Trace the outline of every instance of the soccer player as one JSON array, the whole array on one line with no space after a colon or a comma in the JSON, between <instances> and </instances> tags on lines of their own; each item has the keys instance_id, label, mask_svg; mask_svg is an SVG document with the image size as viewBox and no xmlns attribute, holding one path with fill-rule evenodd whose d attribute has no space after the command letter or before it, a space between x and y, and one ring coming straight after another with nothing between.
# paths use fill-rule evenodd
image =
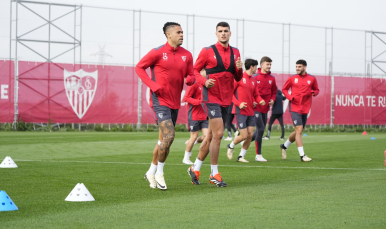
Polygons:
<instances>
[{"instance_id":1,"label":"soccer player","mask_svg":"<svg viewBox=\"0 0 386 229\"><path fill-rule=\"evenodd\" d=\"M261 68L258 69L258 74L254 75L255 80L256 80L260 95L267 104L263 105L258 104L254 109L256 126L256 130L253 135L252 141L255 140L256 154L255 161L264 162L268 162L262 155L262 139L267 121L267 114L269 110L269 106L273 105L276 99L277 88L276 84L275 77L271 75L271 70L272 59L266 56L262 57L260 62Z\"/></svg>"},{"instance_id":2,"label":"soccer player","mask_svg":"<svg viewBox=\"0 0 386 229\"><path fill-rule=\"evenodd\" d=\"M236 137L237 137L239 133L233 124L233 121L235 116L236 115L232 114L232 109L234 105L233 102L228 108L228 113L226 121L226 125L227 129L228 137L223 140L228 141L232 141L232 129L234 133L235 138Z\"/></svg>"},{"instance_id":3,"label":"soccer player","mask_svg":"<svg viewBox=\"0 0 386 229\"><path fill-rule=\"evenodd\" d=\"M312 100L312 96L316 96L319 94L319 90L316 78L306 72L307 65L306 61L301 59L296 62L296 70L297 74L289 77L283 87L283 93L290 102L289 107L294 126L295 126L295 131L291 133L288 139L285 143L280 145L282 153L282 158L286 160L286 151L289 146L295 141L297 146L300 157L302 162L308 162L312 160L312 159L306 156L303 149L302 132L306 124L307 120L307 116L311 107ZM291 94L287 91L291 88Z\"/></svg>"},{"instance_id":4,"label":"soccer player","mask_svg":"<svg viewBox=\"0 0 386 229\"><path fill-rule=\"evenodd\" d=\"M141 79L151 90L151 105L154 111L156 122L159 126L161 132L159 138L162 142L155 148L158 148L158 154L153 155L153 161L149 170L144 176L149 182L151 188L157 188L161 190L166 190L167 188L164 177L163 168L175 135L174 127L177 119L178 113L181 103L181 93L184 81L189 86L195 83L195 77L193 71L193 59L191 53L180 46L183 42L183 31L179 23L172 22L167 22L162 29L167 39L166 44L153 49L142 58L135 67L136 72ZM151 69L151 80L145 70L150 67ZM154 164L155 160L154 156L157 158L157 164Z\"/></svg>"},{"instance_id":5,"label":"soccer player","mask_svg":"<svg viewBox=\"0 0 386 229\"><path fill-rule=\"evenodd\" d=\"M233 157L234 146L244 140L245 140L242 147L241 151L237 159L237 162L242 162L246 163L250 162L245 159L245 156L251 142L252 137L255 125L254 112L253 108L257 105L256 100L262 104L266 103L258 94L256 88L256 83L252 77L256 72L258 64L257 60L247 59L245 61L245 65L246 71L244 72L242 80L234 83L234 92L233 99L234 107L231 113L235 113L240 134L240 135L235 138L231 144L228 144L227 155L231 161Z\"/></svg>"},{"instance_id":6,"label":"soccer player","mask_svg":"<svg viewBox=\"0 0 386 229\"><path fill-rule=\"evenodd\" d=\"M188 108L188 125L190 133L190 138L186 144L185 154L184 158L182 162L185 164L191 165L194 163L189 160L192 154L192 150L193 146L198 139L199 130L201 130L203 135L199 137L203 140L206 136L208 131L208 127L209 123L207 119L207 115L205 113L201 104L202 100L201 98L203 86L197 83L196 83L189 87L183 99L183 101L188 103L187 110Z\"/></svg>"},{"instance_id":7,"label":"soccer player","mask_svg":"<svg viewBox=\"0 0 386 229\"><path fill-rule=\"evenodd\" d=\"M229 23L221 22L216 25L216 34L218 41L216 44L202 49L194 65L194 72L196 77L196 81L203 86L203 100L205 107L206 114L208 115L209 121L208 135L201 144L199 154L193 166L189 167L188 172L192 180L192 184L199 184L200 167L210 151L211 169L211 174L209 178L209 182L219 187L226 187L227 185L223 180L218 170L218 159L221 140L223 135L225 119L227 115L227 107L231 105L234 86L234 80L240 81L243 74L242 67L243 63L240 59L240 54L237 48L232 47L228 44L231 34ZM207 76L206 79L200 76L200 70L205 67Z\"/></svg>"},{"instance_id":8,"label":"soccer player","mask_svg":"<svg viewBox=\"0 0 386 229\"><path fill-rule=\"evenodd\" d=\"M281 128L281 135L280 140L284 140L284 135L285 131L283 121L283 101L287 98L283 95L281 90L277 90L276 99L272 107L272 114L269 120L268 130L267 135L262 139L269 140L270 138L270 136L272 125L276 119L279 121Z\"/></svg>"}]
</instances>

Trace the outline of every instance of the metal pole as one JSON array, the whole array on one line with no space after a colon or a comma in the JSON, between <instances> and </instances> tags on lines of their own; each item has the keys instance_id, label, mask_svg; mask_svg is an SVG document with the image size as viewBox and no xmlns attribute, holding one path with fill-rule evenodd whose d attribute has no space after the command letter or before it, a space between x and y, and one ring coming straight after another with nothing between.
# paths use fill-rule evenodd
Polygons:
<instances>
[{"instance_id":1,"label":"metal pole","mask_svg":"<svg viewBox=\"0 0 386 229\"><path fill-rule=\"evenodd\" d=\"M327 28L325 28L325 75L327 75Z\"/></svg>"},{"instance_id":2,"label":"metal pole","mask_svg":"<svg viewBox=\"0 0 386 229\"><path fill-rule=\"evenodd\" d=\"M76 56L76 50L75 48L76 46L75 41L76 43L75 37L76 39L76 7L74 7L74 60L73 64L74 62L74 66L75 68Z\"/></svg>"},{"instance_id":3,"label":"metal pole","mask_svg":"<svg viewBox=\"0 0 386 229\"><path fill-rule=\"evenodd\" d=\"M189 23L189 15L187 15L187 20L186 29L187 33L185 34L187 34L186 41L186 45L188 51L189 49L189 25L188 27Z\"/></svg>"},{"instance_id":4,"label":"metal pole","mask_svg":"<svg viewBox=\"0 0 386 229\"><path fill-rule=\"evenodd\" d=\"M244 24L245 26L245 21L243 18L243 36L242 40L243 38L242 44L243 42L242 50L243 54L242 55L242 61L244 61L244 54L245 56L244 47L244 40L245 42L244 36L245 32L244 34L245 30L244 28L245 28Z\"/></svg>"},{"instance_id":5,"label":"metal pole","mask_svg":"<svg viewBox=\"0 0 386 229\"><path fill-rule=\"evenodd\" d=\"M139 129L141 125L141 105L142 97L141 99L142 91L142 82L139 78L138 81L138 117L137 128ZM141 41L141 10L139 10L139 16L138 37L139 37L138 42L139 43L138 50L138 55L140 61L141 55L140 51Z\"/></svg>"},{"instance_id":6,"label":"metal pole","mask_svg":"<svg viewBox=\"0 0 386 229\"><path fill-rule=\"evenodd\" d=\"M238 48L239 47L238 44L239 33L238 28L238 19L236 19L236 47Z\"/></svg>"},{"instance_id":7,"label":"metal pole","mask_svg":"<svg viewBox=\"0 0 386 229\"><path fill-rule=\"evenodd\" d=\"M333 126L333 119L334 103L334 77L332 74L331 79L331 104L330 119L330 128L334 127Z\"/></svg>"},{"instance_id":8,"label":"metal pole","mask_svg":"<svg viewBox=\"0 0 386 229\"><path fill-rule=\"evenodd\" d=\"M15 70L14 88L14 113L15 111L14 121L15 127L14 125L15 130L16 128L18 113L18 54L17 50L18 38L18 1L16 1L16 17L15 21L16 25L16 35L15 54L15 67L14 72Z\"/></svg>"},{"instance_id":9,"label":"metal pole","mask_svg":"<svg viewBox=\"0 0 386 229\"><path fill-rule=\"evenodd\" d=\"M288 26L288 28L289 32L288 30L289 34L288 39L288 65L289 63L288 68L288 73L290 73L290 22Z\"/></svg>"},{"instance_id":10,"label":"metal pole","mask_svg":"<svg viewBox=\"0 0 386 229\"><path fill-rule=\"evenodd\" d=\"M364 67L365 76L367 76L367 72L366 68L367 62L367 32L366 31L364 32L365 36L365 69Z\"/></svg>"},{"instance_id":11,"label":"metal pole","mask_svg":"<svg viewBox=\"0 0 386 229\"><path fill-rule=\"evenodd\" d=\"M193 51L192 53L193 57L193 61L195 58L195 16L193 13Z\"/></svg>"},{"instance_id":12,"label":"metal pole","mask_svg":"<svg viewBox=\"0 0 386 229\"><path fill-rule=\"evenodd\" d=\"M284 22L282 25L282 73L284 73L284 50L285 42L284 37L285 39L284 35L284 31L285 33L284 28L285 30L284 26Z\"/></svg>"},{"instance_id":13,"label":"metal pole","mask_svg":"<svg viewBox=\"0 0 386 229\"><path fill-rule=\"evenodd\" d=\"M12 57L11 59L12 56L11 54L12 50L12 47L11 49L12 45L12 0L10 0L10 39L9 54L9 59L11 62Z\"/></svg>"},{"instance_id":14,"label":"metal pole","mask_svg":"<svg viewBox=\"0 0 386 229\"><path fill-rule=\"evenodd\" d=\"M80 55L79 57L80 61L79 59L80 66L81 68L82 62L82 11L83 9L81 4L80 9L80 40L79 38L80 43L79 47L80 49Z\"/></svg>"}]
</instances>

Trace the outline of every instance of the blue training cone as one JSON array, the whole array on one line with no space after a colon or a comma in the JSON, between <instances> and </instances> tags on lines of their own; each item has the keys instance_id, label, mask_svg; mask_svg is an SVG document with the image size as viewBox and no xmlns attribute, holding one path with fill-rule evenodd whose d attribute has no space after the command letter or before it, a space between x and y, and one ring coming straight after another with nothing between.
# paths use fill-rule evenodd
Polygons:
<instances>
[{"instance_id":1,"label":"blue training cone","mask_svg":"<svg viewBox=\"0 0 386 229\"><path fill-rule=\"evenodd\" d=\"M9 196L7 195L5 191L0 190L0 211L11 211L18 210L18 208L13 202Z\"/></svg>"},{"instance_id":2,"label":"blue training cone","mask_svg":"<svg viewBox=\"0 0 386 229\"><path fill-rule=\"evenodd\" d=\"M373 137L372 136L371 140L375 140L377 138Z\"/></svg>"},{"instance_id":3,"label":"blue training cone","mask_svg":"<svg viewBox=\"0 0 386 229\"><path fill-rule=\"evenodd\" d=\"M303 136L307 136L307 134L303 134Z\"/></svg>"}]
</instances>

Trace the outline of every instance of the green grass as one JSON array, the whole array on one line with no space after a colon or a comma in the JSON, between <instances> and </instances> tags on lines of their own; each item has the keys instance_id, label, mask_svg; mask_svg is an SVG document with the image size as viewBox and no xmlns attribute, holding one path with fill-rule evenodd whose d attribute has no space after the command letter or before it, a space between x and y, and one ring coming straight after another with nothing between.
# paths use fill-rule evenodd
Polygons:
<instances>
[{"instance_id":1,"label":"green grass","mask_svg":"<svg viewBox=\"0 0 386 229\"><path fill-rule=\"evenodd\" d=\"M210 167L209 157L201 169L200 186L192 186L186 171L188 167L181 163L189 133L177 133L168 159L164 168L168 191L150 189L143 176L149 167L152 153L158 133L112 133L80 132L64 133L0 132L0 160L10 155L19 167L15 169L0 169L0 190L5 190L18 207L18 211L0 212L0 228L218 228L386 228L386 170L383 153L386 149L386 134L370 134L366 137L360 134L310 133L303 138L305 153L314 160L309 163L301 163L296 146L292 144L287 153L287 160L283 161L280 154L278 136L272 136L270 141L263 141L263 155L269 161L265 163L254 162L254 144L248 151L246 158L251 163L243 164L228 160L226 156L226 142L222 142L219 163L219 169L228 188L217 188L208 182ZM64 200L77 183L84 183L96 200L92 202L68 202ZM193 160L199 150L197 144L193 150ZM240 146L236 146L235 154L239 154ZM375 141L369 138L376 137Z\"/></svg>"}]
</instances>

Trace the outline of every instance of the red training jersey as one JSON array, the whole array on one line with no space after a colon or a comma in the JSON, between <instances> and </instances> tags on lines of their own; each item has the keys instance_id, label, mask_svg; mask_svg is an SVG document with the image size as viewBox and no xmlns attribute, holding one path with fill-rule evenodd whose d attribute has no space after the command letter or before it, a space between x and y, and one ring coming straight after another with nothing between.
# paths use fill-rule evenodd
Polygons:
<instances>
[{"instance_id":1,"label":"red training jersey","mask_svg":"<svg viewBox=\"0 0 386 229\"><path fill-rule=\"evenodd\" d=\"M194 72L197 82L204 86L203 95L203 102L216 103L223 107L231 105L234 86L234 80L239 81L242 77L243 72L237 68L235 63L240 56L239 49L229 46L224 48L218 41L216 44L202 49L194 65ZM205 87L205 82L209 79L214 79L215 83L213 87L209 89ZM199 72L205 67L208 76L204 79Z\"/></svg>"},{"instance_id":2,"label":"red training jersey","mask_svg":"<svg viewBox=\"0 0 386 229\"><path fill-rule=\"evenodd\" d=\"M193 85L195 81L193 70L193 61L192 54L182 47L178 47L175 49L166 42L166 44L153 49L144 56L138 63L135 68L136 72L143 82L150 88L151 92L150 106L156 105L169 107L171 109L179 109L181 105L181 94L183 87L184 79L186 76L186 85ZM149 67L151 68L151 80L145 70Z\"/></svg>"},{"instance_id":3,"label":"red training jersey","mask_svg":"<svg viewBox=\"0 0 386 229\"><path fill-rule=\"evenodd\" d=\"M241 114L247 116L252 116L254 115L254 111L253 102L257 103L263 100L260 96L258 90L256 90L256 83L252 76L248 75L245 71L242 78L239 82L235 81L234 84L234 93L232 101L234 105L233 106L232 113L235 114ZM245 102L247 107L243 109L238 108L242 102Z\"/></svg>"},{"instance_id":4,"label":"red training jersey","mask_svg":"<svg viewBox=\"0 0 386 229\"><path fill-rule=\"evenodd\" d=\"M205 113L201 104L202 100L201 98L202 94L202 90L203 86L197 83L196 83L189 87L188 87L187 91L183 99L183 101L188 103L187 109L188 111L188 120L191 121L202 121L207 119L207 117Z\"/></svg>"},{"instance_id":5,"label":"red training jersey","mask_svg":"<svg viewBox=\"0 0 386 229\"><path fill-rule=\"evenodd\" d=\"M269 109L269 102L271 99L275 102L276 98L277 89L275 77L271 75L271 72L266 73L262 73L260 68L258 68L258 73L253 76L256 81L257 85L259 89L260 95L264 100L266 104L264 106L259 104L256 106L254 110L263 113L268 113Z\"/></svg>"},{"instance_id":6,"label":"red training jersey","mask_svg":"<svg viewBox=\"0 0 386 229\"><path fill-rule=\"evenodd\" d=\"M294 75L289 77L283 87L283 93L290 102L289 108L291 112L296 112L302 114L308 114L311 107L312 99L312 91L316 97L319 93L319 90L316 78L313 76L306 73L303 75ZM291 94L287 91L291 88Z\"/></svg>"}]
</instances>

